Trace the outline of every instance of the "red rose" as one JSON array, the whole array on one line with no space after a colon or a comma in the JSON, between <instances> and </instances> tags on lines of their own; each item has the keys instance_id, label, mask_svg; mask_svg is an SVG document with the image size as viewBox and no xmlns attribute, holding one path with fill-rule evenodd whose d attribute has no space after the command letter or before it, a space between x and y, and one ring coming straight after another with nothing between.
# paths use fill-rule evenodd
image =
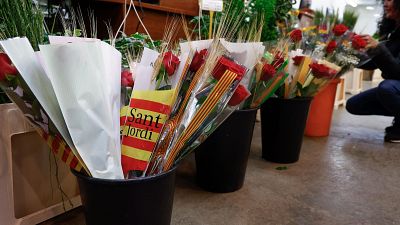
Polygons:
<instances>
[{"instance_id":1,"label":"red rose","mask_svg":"<svg viewBox=\"0 0 400 225\"><path fill-rule=\"evenodd\" d=\"M228 70L237 74L236 80L241 80L243 76L244 76L246 72L246 68L223 56L222 56L218 61L212 72L213 77L217 80L219 80L227 70Z\"/></svg>"},{"instance_id":2,"label":"red rose","mask_svg":"<svg viewBox=\"0 0 400 225\"><path fill-rule=\"evenodd\" d=\"M192 72L197 72L202 65L204 64L205 60L206 57L208 52L207 49L204 49L199 52L196 51L196 52L194 56L190 65L189 70Z\"/></svg>"},{"instance_id":3,"label":"red rose","mask_svg":"<svg viewBox=\"0 0 400 225\"><path fill-rule=\"evenodd\" d=\"M180 62L178 57L174 55L173 54L171 51L169 51L164 54L163 63L165 69L168 75L168 76L172 76L175 72Z\"/></svg>"},{"instance_id":4,"label":"red rose","mask_svg":"<svg viewBox=\"0 0 400 225\"><path fill-rule=\"evenodd\" d=\"M251 94L246 87L240 84L239 85L235 91L232 97L231 98L228 103L229 106L235 106L240 104L241 103L251 95Z\"/></svg>"},{"instance_id":5,"label":"red rose","mask_svg":"<svg viewBox=\"0 0 400 225\"><path fill-rule=\"evenodd\" d=\"M296 29L290 32L290 39L294 42L298 42L302 40L302 31L300 29Z\"/></svg>"},{"instance_id":6,"label":"red rose","mask_svg":"<svg viewBox=\"0 0 400 225\"><path fill-rule=\"evenodd\" d=\"M332 30L335 36L340 36L344 34L348 29L348 27L342 24L337 24L339 25L335 25Z\"/></svg>"},{"instance_id":7,"label":"red rose","mask_svg":"<svg viewBox=\"0 0 400 225\"><path fill-rule=\"evenodd\" d=\"M278 68L279 70L279 68L284 62L285 61L282 53L278 51L275 55L274 58L274 59L271 65L273 65L277 71Z\"/></svg>"},{"instance_id":8,"label":"red rose","mask_svg":"<svg viewBox=\"0 0 400 225\"><path fill-rule=\"evenodd\" d=\"M132 74L129 70L124 70L123 72L122 70L121 77L121 85L124 87L132 87L134 83L133 81L133 77Z\"/></svg>"},{"instance_id":9,"label":"red rose","mask_svg":"<svg viewBox=\"0 0 400 225\"><path fill-rule=\"evenodd\" d=\"M313 64L312 62L309 66L314 77L315 76L317 78L330 78L336 75L338 71L334 70L323 64L319 64L315 62Z\"/></svg>"},{"instance_id":10,"label":"red rose","mask_svg":"<svg viewBox=\"0 0 400 225\"><path fill-rule=\"evenodd\" d=\"M18 72L16 68L13 66L11 61L9 57L4 53L0 53L0 81L4 80L6 77L6 75L17 75Z\"/></svg>"},{"instance_id":11,"label":"red rose","mask_svg":"<svg viewBox=\"0 0 400 225\"><path fill-rule=\"evenodd\" d=\"M367 42L360 36L359 35L355 35L352 39L352 46L355 50L359 50L365 48L367 44Z\"/></svg>"},{"instance_id":12,"label":"red rose","mask_svg":"<svg viewBox=\"0 0 400 225\"><path fill-rule=\"evenodd\" d=\"M337 44L336 41L333 40L331 41L327 44L326 51L328 54L333 53L333 51L337 48Z\"/></svg>"},{"instance_id":13,"label":"red rose","mask_svg":"<svg viewBox=\"0 0 400 225\"><path fill-rule=\"evenodd\" d=\"M265 63L262 69L262 75L260 79L264 81L268 81L269 80L276 74L276 70L274 66L271 65L266 63L266 65Z\"/></svg>"},{"instance_id":14,"label":"red rose","mask_svg":"<svg viewBox=\"0 0 400 225\"><path fill-rule=\"evenodd\" d=\"M299 55L292 58L293 62L294 60L294 65L299 66L304 59L304 56Z\"/></svg>"}]
</instances>

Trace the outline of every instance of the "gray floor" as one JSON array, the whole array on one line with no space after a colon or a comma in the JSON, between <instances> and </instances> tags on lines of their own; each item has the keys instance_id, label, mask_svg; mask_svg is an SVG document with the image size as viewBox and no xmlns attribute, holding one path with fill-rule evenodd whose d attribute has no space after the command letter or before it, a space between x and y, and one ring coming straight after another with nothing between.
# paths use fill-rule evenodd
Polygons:
<instances>
[{"instance_id":1,"label":"gray floor","mask_svg":"<svg viewBox=\"0 0 400 225\"><path fill-rule=\"evenodd\" d=\"M322 225L354 224L367 225L400 224L400 144L389 144L383 143L383 135L384 127L390 124L391 118L370 116L366 117L360 117L349 115L343 108L335 111L333 123L330 136L326 138L304 138L300 161L294 164L287 165L287 170L276 170L279 165L261 160L260 123L256 124L244 187L237 192L226 194L217 194L205 192L196 186L194 180L194 174L195 170L192 159L186 160L179 169L174 202L174 206L171 225L236 225L271 224L275 225L286 224ZM41 225L85 225L82 209L78 209L46 222Z\"/></svg>"}]
</instances>

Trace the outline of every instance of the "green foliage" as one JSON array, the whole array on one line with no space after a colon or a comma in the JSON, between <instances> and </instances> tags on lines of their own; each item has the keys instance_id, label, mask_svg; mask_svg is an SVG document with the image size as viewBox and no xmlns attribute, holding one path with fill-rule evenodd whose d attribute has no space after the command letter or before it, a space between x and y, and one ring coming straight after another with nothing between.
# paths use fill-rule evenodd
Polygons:
<instances>
[{"instance_id":1,"label":"green foliage","mask_svg":"<svg viewBox=\"0 0 400 225\"><path fill-rule=\"evenodd\" d=\"M317 25L321 24L324 20L325 16L322 10L315 10L314 17L314 24Z\"/></svg>"},{"instance_id":2,"label":"green foliage","mask_svg":"<svg viewBox=\"0 0 400 225\"><path fill-rule=\"evenodd\" d=\"M268 41L276 40L278 36L278 31L276 23L277 21L281 21L288 20L289 16L288 12L292 9L292 5L296 3L296 1L288 0L252 0L256 3L255 7L257 10L257 14L264 15L264 25L261 37L261 41L265 42Z\"/></svg>"},{"instance_id":3,"label":"green foliage","mask_svg":"<svg viewBox=\"0 0 400 225\"><path fill-rule=\"evenodd\" d=\"M261 41L267 41L276 40L278 33L276 22L278 20L283 20L288 17L288 13L291 9L293 4L292 0L251 0L246 6L242 0L224 0L224 11L221 13L215 13L214 20L213 19L214 26L218 27L221 18L228 15L227 21L238 21L241 23L235 29L236 33L232 35L234 38L243 37L243 33L247 34L247 37L252 36L259 23L263 20L263 27L261 37ZM208 33L210 21L209 14L205 14L201 17L194 17L190 22L196 25L200 23L201 27L196 27L193 31L193 33L197 34L201 33L201 38L208 38Z\"/></svg>"},{"instance_id":4,"label":"green foliage","mask_svg":"<svg viewBox=\"0 0 400 225\"><path fill-rule=\"evenodd\" d=\"M312 82L313 83L311 83L305 87L301 86L303 85L299 83L297 83L297 87L300 92L300 96L306 97L310 96L314 96L318 91L320 87L320 86Z\"/></svg>"},{"instance_id":5,"label":"green foliage","mask_svg":"<svg viewBox=\"0 0 400 225\"><path fill-rule=\"evenodd\" d=\"M296 2L296 0L292 1L293 0L276 0L276 8L274 14L275 12L275 17L277 21L281 21L290 17L288 13L292 8L293 4L297 3Z\"/></svg>"},{"instance_id":6,"label":"green foliage","mask_svg":"<svg viewBox=\"0 0 400 225\"><path fill-rule=\"evenodd\" d=\"M353 29L358 19L359 15L355 12L351 10L347 10L347 8L344 12L343 16L343 20L342 23L348 27L351 31Z\"/></svg>"},{"instance_id":7,"label":"green foliage","mask_svg":"<svg viewBox=\"0 0 400 225\"><path fill-rule=\"evenodd\" d=\"M201 18L198 16L193 17L192 21L191 19L190 22L190 23L196 26L195 29L193 29L194 34L199 34L199 29L200 29L202 39L207 39L208 37L209 32L210 16L207 14L203 14ZM218 12L214 14L214 20L213 18L214 26L217 27L218 27L223 13ZM200 24L201 28L199 28L199 26L198 25L200 21Z\"/></svg>"},{"instance_id":8,"label":"green foliage","mask_svg":"<svg viewBox=\"0 0 400 225\"><path fill-rule=\"evenodd\" d=\"M263 16L264 22L263 30L262 33L261 37L261 41L267 41L276 39L277 35L276 24L276 17L275 10L277 2L277 0L252 0L249 4L249 10L251 9L252 13L256 16Z\"/></svg>"},{"instance_id":9,"label":"green foliage","mask_svg":"<svg viewBox=\"0 0 400 225\"><path fill-rule=\"evenodd\" d=\"M0 38L6 38L19 37L26 36L32 45L35 50L39 50L38 45L44 42L45 32L44 18L42 12L34 5L33 5L31 0L0 0Z\"/></svg>"},{"instance_id":10,"label":"green foliage","mask_svg":"<svg viewBox=\"0 0 400 225\"><path fill-rule=\"evenodd\" d=\"M215 12L213 19L213 27L217 28L220 24L222 18L226 17L224 21L239 21L240 25L236 28L236 32L233 36L237 37L237 32L245 26L250 21L246 21L242 20L250 14L248 12L244 13L244 4L242 0L224 0L224 8L223 12ZM208 39L209 33L210 18L209 14L203 12L203 14L201 17L197 16L193 18L190 22L191 24L195 25L195 29L191 31L195 34L199 35L199 29L200 29L201 39ZM199 23L201 27L199 28Z\"/></svg>"},{"instance_id":11,"label":"green foliage","mask_svg":"<svg viewBox=\"0 0 400 225\"><path fill-rule=\"evenodd\" d=\"M161 41L157 41L151 42L151 40L148 35L137 33L136 33L129 36L124 35L120 38L116 39L115 44L115 48L122 53L122 63L123 67L129 67L128 62L128 55L139 56L145 47L152 49L158 49L161 45ZM109 40L104 41L110 44L110 40Z\"/></svg>"},{"instance_id":12,"label":"green foliage","mask_svg":"<svg viewBox=\"0 0 400 225\"><path fill-rule=\"evenodd\" d=\"M338 11L334 11L333 13L328 13L328 10L325 14L322 9L320 10L316 10L314 13L314 24L317 25L326 24L324 25L331 24L329 25L341 23L338 18Z\"/></svg>"},{"instance_id":13,"label":"green foliage","mask_svg":"<svg viewBox=\"0 0 400 225\"><path fill-rule=\"evenodd\" d=\"M328 24L339 24L341 23L345 25L351 30L353 29L358 19L358 14L351 10L346 9L343 14L343 17L341 21L339 18L338 11L334 11L334 13L325 13L321 10L316 10L314 16L314 23L315 25Z\"/></svg>"}]
</instances>

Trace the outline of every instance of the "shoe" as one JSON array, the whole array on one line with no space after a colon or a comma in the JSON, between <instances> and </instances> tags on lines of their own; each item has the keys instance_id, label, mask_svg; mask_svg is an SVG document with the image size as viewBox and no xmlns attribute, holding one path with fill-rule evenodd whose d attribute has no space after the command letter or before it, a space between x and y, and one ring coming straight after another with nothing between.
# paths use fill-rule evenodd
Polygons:
<instances>
[{"instance_id":1,"label":"shoe","mask_svg":"<svg viewBox=\"0 0 400 225\"><path fill-rule=\"evenodd\" d=\"M384 140L385 142L396 143L400 143L400 129L399 127L391 126L392 127L388 127L385 129L385 133Z\"/></svg>"},{"instance_id":2,"label":"shoe","mask_svg":"<svg viewBox=\"0 0 400 225\"><path fill-rule=\"evenodd\" d=\"M385 133L389 132L393 132L391 131L395 129L400 129L400 119L397 119L396 121L396 117L395 117L392 122L392 125L388 127L385 128Z\"/></svg>"}]
</instances>

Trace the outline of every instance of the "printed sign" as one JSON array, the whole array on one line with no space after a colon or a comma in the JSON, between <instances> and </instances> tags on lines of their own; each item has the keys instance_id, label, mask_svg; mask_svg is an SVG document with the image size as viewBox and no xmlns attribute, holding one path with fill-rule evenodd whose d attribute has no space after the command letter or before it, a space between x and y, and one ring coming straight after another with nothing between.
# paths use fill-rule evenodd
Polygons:
<instances>
[{"instance_id":1,"label":"printed sign","mask_svg":"<svg viewBox=\"0 0 400 225\"><path fill-rule=\"evenodd\" d=\"M202 0L201 3L201 9L204 10L211 11L222 12L223 8L223 0Z\"/></svg>"},{"instance_id":2,"label":"printed sign","mask_svg":"<svg viewBox=\"0 0 400 225\"><path fill-rule=\"evenodd\" d=\"M131 171L144 171L149 163L151 156L163 127L170 114L172 101L176 89L171 90L155 91L140 91L134 90L133 92L130 106L123 109L124 113L121 122L125 120L124 125L121 130L122 138L122 146L121 150L122 156L121 158L124 175Z\"/></svg>"}]
</instances>

